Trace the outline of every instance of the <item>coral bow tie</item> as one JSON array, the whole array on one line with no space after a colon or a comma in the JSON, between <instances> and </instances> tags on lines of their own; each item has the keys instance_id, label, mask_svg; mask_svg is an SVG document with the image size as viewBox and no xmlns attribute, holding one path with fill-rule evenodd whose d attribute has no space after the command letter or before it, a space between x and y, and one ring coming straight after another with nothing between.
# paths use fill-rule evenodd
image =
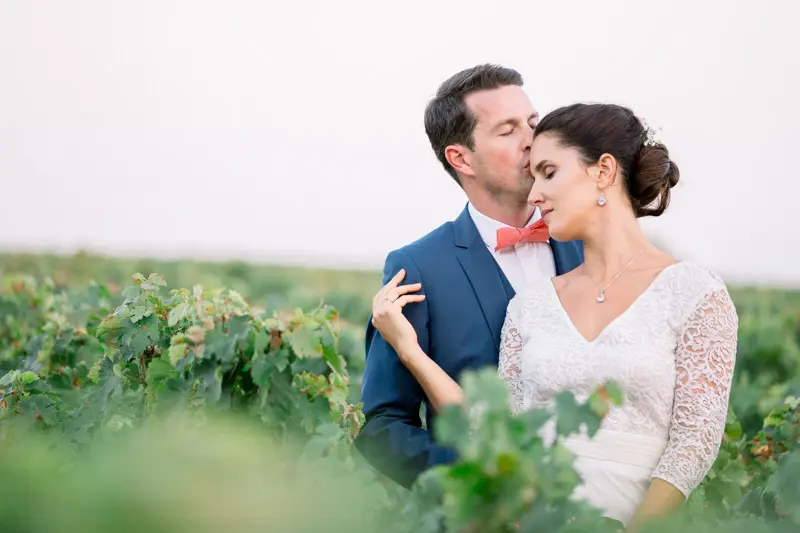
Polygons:
<instances>
[{"instance_id":1,"label":"coral bow tie","mask_svg":"<svg viewBox=\"0 0 800 533\"><path fill-rule=\"evenodd\" d=\"M497 242L496 251L515 245L520 242L548 242L550 235L549 230L543 220L542 218L530 226L521 229L508 227L497 230Z\"/></svg>"}]
</instances>

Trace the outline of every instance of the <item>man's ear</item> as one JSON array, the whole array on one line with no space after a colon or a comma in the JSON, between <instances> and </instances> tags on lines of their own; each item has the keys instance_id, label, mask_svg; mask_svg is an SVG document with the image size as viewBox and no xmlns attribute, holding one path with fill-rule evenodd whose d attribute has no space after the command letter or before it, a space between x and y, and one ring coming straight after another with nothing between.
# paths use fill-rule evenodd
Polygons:
<instances>
[{"instance_id":1,"label":"man's ear","mask_svg":"<svg viewBox=\"0 0 800 533\"><path fill-rule=\"evenodd\" d=\"M448 162L456 172L462 175L471 177L475 176L475 171L472 166L473 158L472 160L473 153L463 145L457 144L446 146L445 151L445 157Z\"/></svg>"}]
</instances>

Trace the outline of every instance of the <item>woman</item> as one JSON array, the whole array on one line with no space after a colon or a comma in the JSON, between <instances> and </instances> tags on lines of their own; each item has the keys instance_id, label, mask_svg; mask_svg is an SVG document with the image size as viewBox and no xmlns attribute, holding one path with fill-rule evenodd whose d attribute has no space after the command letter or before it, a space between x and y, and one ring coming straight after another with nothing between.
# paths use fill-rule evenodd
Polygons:
<instances>
[{"instance_id":1,"label":"woman","mask_svg":"<svg viewBox=\"0 0 800 533\"><path fill-rule=\"evenodd\" d=\"M622 406L612 408L595 437L573 436L566 443L577 456L575 466L584 481L576 494L634 530L647 517L666 514L682 502L705 476L717 456L725 424L737 344L738 316L723 281L713 272L699 264L674 259L647 241L638 224L639 217L661 215L668 206L671 188L678 183L679 171L666 149L629 109L614 105L576 104L552 112L536 126L530 165L533 182L528 201L539 209L551 236L558 241L580 240L584 242L585 264L567 274L531 283L511 299L503 328L498 370L509 387L512 411L549 406L557 393L570 389L581 402L600 384L614 379L626 393ZM420 284L400 286L402 271L377 294L373 302L373 323L424 389L435 408L462 401L462 388L419 348L414 330L402 314L402 306L423 300Z\"/></svg>"}]
</instances>

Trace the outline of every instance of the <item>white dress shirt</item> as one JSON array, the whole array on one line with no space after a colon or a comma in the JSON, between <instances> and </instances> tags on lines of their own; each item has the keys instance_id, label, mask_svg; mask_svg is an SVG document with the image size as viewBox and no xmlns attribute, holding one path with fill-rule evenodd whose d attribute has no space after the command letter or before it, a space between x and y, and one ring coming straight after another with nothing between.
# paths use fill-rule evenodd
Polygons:
<instances>
[{"instance_id":1,"label":"white dress shirt","mask_svg":"<svg viewBox=\"0 0 800 533\"><path fill-rule=\"evenodd\" d=\"M556 276L555 262L550 243L528 242L521 242L514 246L498 251L494 251L497 244L497 230L504 227L509 227L482 214L470 202L468 206L469 212L484 242L492 255L508 279L516 293L529 282L545 277L550 278ZM542 216L537 208L526 227L533 224Z\"/></svg>"}]
</instances>

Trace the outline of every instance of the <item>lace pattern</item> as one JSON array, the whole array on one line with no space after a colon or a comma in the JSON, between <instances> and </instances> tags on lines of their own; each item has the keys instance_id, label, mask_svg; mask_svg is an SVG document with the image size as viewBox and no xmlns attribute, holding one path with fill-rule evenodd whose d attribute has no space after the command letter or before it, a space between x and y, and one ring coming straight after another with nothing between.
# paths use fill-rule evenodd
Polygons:
<instances>
[{"instance_id":1,"label":"lace pattern","mask_svg":"<svg viewBox=\"0 0 800 533\"><path fill-rule=\"evenodd\" d=\"M686 496L699 484L712 465L717 455L723 435L733 374L737 341L738 320L733 303L726 290L717 290L704 297L686 322L676 354L676 382L672 415L667 446L661 459L653 474L673 484Z\"/></svg>"},{"instance_id":2,"label":"lace pattern","mask_svg":"<svg viewBox=\"0 0 800 533\"><path fill-rule=\"evenodd\" d=\"M666 447L652 475L670 483L687 496L706 475L717 455L724 430L736 351L738 321L735 309L723 281L713 272L696 264L684 262L665 268L643 294L592 341L585 339L574 326L560 302L550 279L534 282L512 299L503 328L498 371L507 384L513 412L551 405L555 395L564 390L571 390L579 401L584 401L598 385L612 379L620 384L625 394L623 406L613 406L601 427L622 432L659 437L666 442Z\"/></svg>"},{"instance_id":3,"label":"lace pattern","mask_svg":"<svg viewBox=\"0 0 800 533\"><path fill-rule=\"evenodd\" d=\"M501 340L499 362L499 373L508 388L511 412L516 414L522 409L523 401L523 388L521 378L521 357L523 345L521 336L509 311L506 316L501 333Z\"/></svg>"}]
</instances>

